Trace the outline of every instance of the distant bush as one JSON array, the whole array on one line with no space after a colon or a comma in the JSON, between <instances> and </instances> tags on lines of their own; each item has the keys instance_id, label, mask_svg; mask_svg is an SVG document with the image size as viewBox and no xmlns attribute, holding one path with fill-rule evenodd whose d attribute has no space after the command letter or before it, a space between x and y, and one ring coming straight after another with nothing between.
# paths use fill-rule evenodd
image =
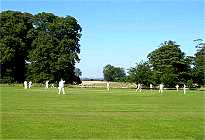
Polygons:
<instances>
[{"instance_id":1,"label":"distant bush","mask_svg":"<svg viewBox=\"0 0 205 140\"><path fill-rule=\"evenodd\" d=\"M188 80L187 83L187 85L189 89L193 88L193 81L192 80Z\"/></svg>"}]
</instances>

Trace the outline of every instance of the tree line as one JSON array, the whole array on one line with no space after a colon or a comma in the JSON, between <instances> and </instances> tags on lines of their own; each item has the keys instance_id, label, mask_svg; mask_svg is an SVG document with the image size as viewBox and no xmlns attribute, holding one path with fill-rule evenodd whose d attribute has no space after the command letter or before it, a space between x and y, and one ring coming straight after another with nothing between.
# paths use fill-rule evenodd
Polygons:
<instances>
[{"instance_id":1,"label":"tree line","mask_svg":"<svg viewBox=\"0 0 205 140\"><path fill-rule=\"evenodd\" d=\"M75 68L75 64L80 61L79 55L80 51L80 45L79 43L81 36L82 29L77 20L71 16L61 17L57 16L52 13L46 13L44 12L33 15L29 13L24 13L16 11L2 11L0 14L0 50L1 54L0 63L0 83L9 83L16 82L21 83L25 80L31 80L34 82L42 82L47 80L54 81L58 81L62 78L69 83L80 83L81 81L79 77L82 73L79 68ZM125 70L120 67L115 67L109 64L104 67L103 72L105 81L119 81L136 83L140 83L148 86L150 83L155 84L163 83L168 86L171 87L178 83L178 84L183 83L191 85L193 82L203 86L205 82L204 78L205 72L205 43L200 39L195 40L197 51L194 56L185 56L185 53L180 50L180 45L173 41L166 41L159 45L161 46L147 55L148 61L137 63L135 67L128 68L128 74L126 75Z\"/></svg>"},{"instance_id":2,"label":"tree line","mask_svg":"<svg viewBox=\"0 0 205 140\"><path fill-rule=\"evenodd\" d=\"M58 81L62 78L70 83L77 82L75 83L80 83L80 79L79 77L81 73L79 69L75 68L75 64L80 61L79 55L80 51L80 45L79 43L82 29L78 22L75 18L71 16L61 17L57 16L52 13L46 13L44 12L33 15L29 13L24 13L16 11L4 11L0 13L0 47L1 57L0 61L1 79L1 83L7 83L16 82L20 83L26 80L31 80L34 82L42 82L47 80L54 81Z\"/></svg>"},{"instance_id":3,"label":"tree line","mask_svg":"<svg viewBox=\"0 0 205 140\"><path fill-rule=\"evenodd\" d=\"M128 75L126 75L125 70L119 67L115 67L109 64L104 67L103 72L105 80L110 81L118 81L125 82L140 83L146 86L149 86L149 84L157 85L161 83L165 84L168 87L173 87L177 84L185 84L191 87L195 83L199 85L205 85L205 44L202 39L193 40L196 44L197 51L194 56L185 56L185 53L181 51L180 46L176 42L172 41L166 41L159 45L161 46L147 55L148 61L144 62L137 63L135 67L131 67L128 71Z\"/></svg>"}]
</instances>

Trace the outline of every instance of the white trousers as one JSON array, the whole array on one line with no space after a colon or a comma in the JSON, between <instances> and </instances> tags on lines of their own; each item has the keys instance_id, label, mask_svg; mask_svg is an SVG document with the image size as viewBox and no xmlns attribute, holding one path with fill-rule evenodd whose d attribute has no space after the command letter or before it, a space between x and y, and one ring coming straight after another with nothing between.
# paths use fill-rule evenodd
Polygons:
<instances>
[{"instance_id":1,"label":"white trousers","mask_svg":"<svg viewBox=\"0 0 205 140\"><path fill-rule=\"evenodd\" d=\"M183 89L184 93L185 95L186 93L186 89Z\"/></svg>"},{"instance_id":2,"label":"white trousers","mask_svg":"<svg viewBox=\"0 0 205 140\"><path fill-rule=\"evenodd\" d=\"M62 93L61 92L62 90L63 94L65 94L64 87L60 87L58 88L59 90L58 94Z\"/></svg>"},{"instance_id":3,"label":"white trousers","mask_svg":"<svg viewBox=\"0 0 205 140\"><path fill-rule=\"evenodd\" d=\"M136 91L138 91L138 89L141 93L142 89L141 88L137 88Z\"/></svg>"},{"instance_id":4,"label":"white trousers","mask_svg":"<svg viewBox=\"0 0 205 140\"><path fill-rule=\"evenodd\" d=\"M159 93L163 93L163 89L159 89Z\"/></svg>"}]
</instances>

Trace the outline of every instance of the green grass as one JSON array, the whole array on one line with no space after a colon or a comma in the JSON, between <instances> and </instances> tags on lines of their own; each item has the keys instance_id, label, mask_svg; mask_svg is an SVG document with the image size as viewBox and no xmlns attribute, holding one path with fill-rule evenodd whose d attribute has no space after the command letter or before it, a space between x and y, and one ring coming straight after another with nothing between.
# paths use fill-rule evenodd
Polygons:
<instances>
[{"instance_id":1,"label":"green grass","mask_svg":"<svg viewBox=\"0 0 205 140\"><path fill-rule=\"evenodd\" d=\"M204 122L204 108L204 93L199 91L187 91L187 95L173 91L165 91L164 94L160 94L156 91L143 91L143 94L138 94L132 89L112 89L110 93L103 89L89 89L65 88L67 95L57 95L57 89L36 88L25 90L20 87L1 87L1 139L84 139L165 139L197 139L195 140L205 139Z\"/></svg>"}]
</instances>

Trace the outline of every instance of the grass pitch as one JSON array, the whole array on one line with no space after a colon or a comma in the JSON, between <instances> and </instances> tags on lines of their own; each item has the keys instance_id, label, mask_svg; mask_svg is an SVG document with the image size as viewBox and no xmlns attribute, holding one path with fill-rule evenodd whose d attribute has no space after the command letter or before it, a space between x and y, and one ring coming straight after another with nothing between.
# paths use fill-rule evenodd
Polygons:
<instances>
[{"instance_id":1,"label":"grass pitch","mask_svg":"<svg viewBox=\"0 0 205 140\"><path fill-rule=\"evenodd\" d=\"M204 115L205 110L204 97L204 93L199 91L188 91L185 96L182 91L178 92L174 91L166 91L162 94L159 94L158 91L143 91L142 94L137 93L132 89L112 89L109 93L104 89L88 89L66 88L66 95L57 95L57 89L34 88L25 90L20 87L1 87L1 139L197 139L195 140L205 139L205 133L204 129L205 123Z\"/></svg>"}]
</instances>

